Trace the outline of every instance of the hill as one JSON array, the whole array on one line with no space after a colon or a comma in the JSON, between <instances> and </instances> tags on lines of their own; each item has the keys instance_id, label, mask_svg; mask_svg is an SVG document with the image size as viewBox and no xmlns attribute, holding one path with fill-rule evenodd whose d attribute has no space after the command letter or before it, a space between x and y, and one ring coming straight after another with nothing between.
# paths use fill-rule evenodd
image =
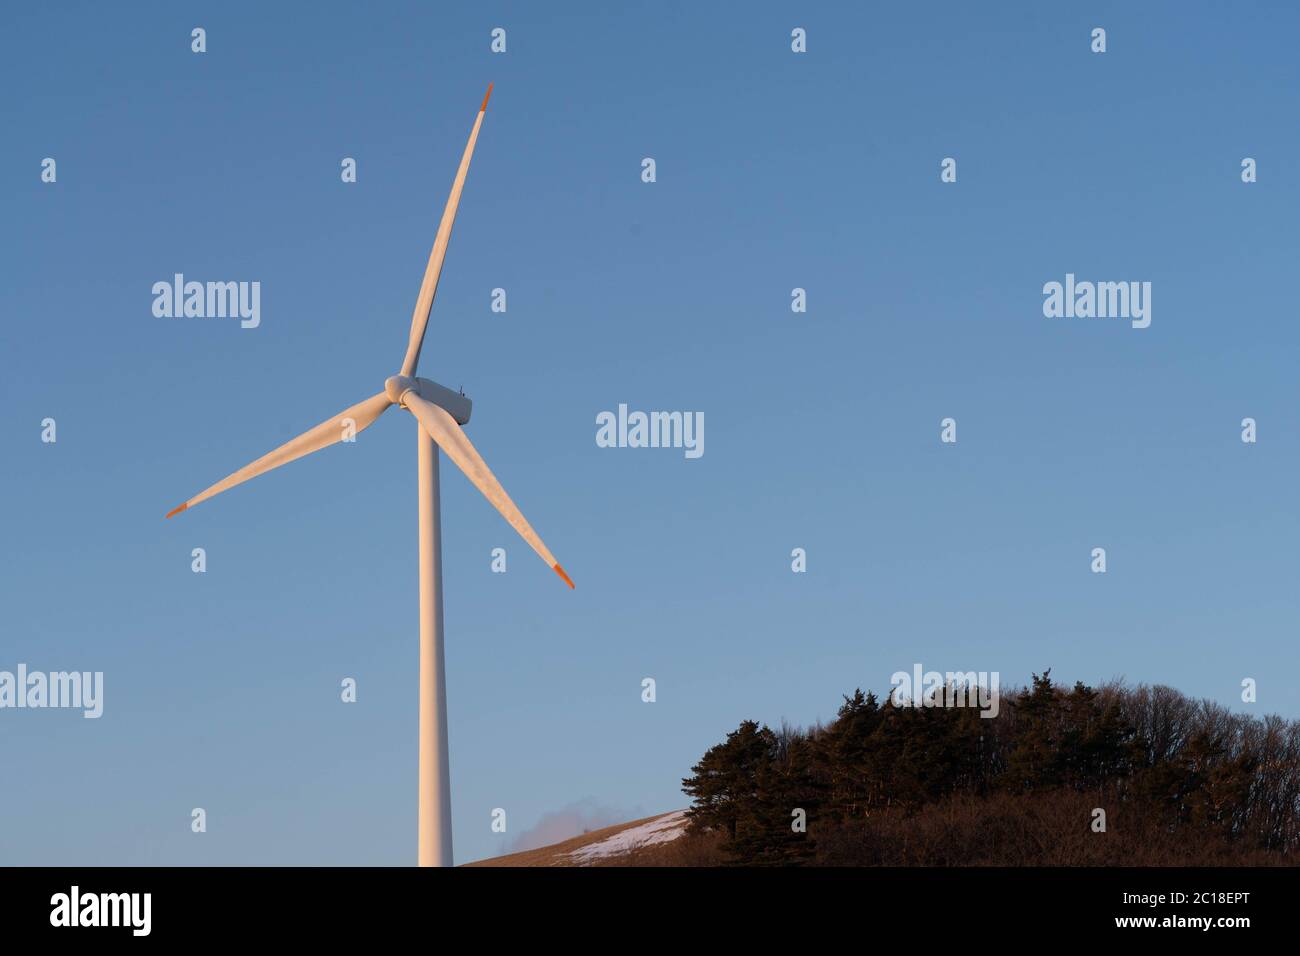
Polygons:
<instances>
[{"instance_id":1,"label":"hill","mask_svg":"<svg viewBox=\"0 0 1300 956\"><path fill-rule=\"evenodd\" d=\"M553 845L465 864L471 867L487 866L520 867L618 865L638 865L636 858L652 847L660 847L680 837L686 825L684 811L678 810L595 830Z\"/></svg>"}]
</instances>

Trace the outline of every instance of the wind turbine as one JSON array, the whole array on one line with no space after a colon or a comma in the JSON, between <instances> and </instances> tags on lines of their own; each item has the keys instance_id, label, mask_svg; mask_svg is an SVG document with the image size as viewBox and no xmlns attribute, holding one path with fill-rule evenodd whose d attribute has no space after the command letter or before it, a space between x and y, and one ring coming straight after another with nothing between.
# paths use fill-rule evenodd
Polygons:
<instances>
[{"instance_id":1,"label":"wind turbine","mask_svg":"<svg viewBox=\"0 0 1300 956\"><path fill-rule=\"evenodd\" d=\"M433 245L413 313L408 346L399 374L387 378L382 392L347 409L214 484L167 513L167 518L259 475L338 442L370 426L393 404L405 408L417 418L418 456L419 602L420 642L419 686L418 859L419 866L452 866L452 841L443 618L438 447L443 450L509 523L571 589L575 585L501 486L461 428L469 421L472 403L464 394L415 375L430 312L467 173L492 88L490 84L471 131Z\"/></svg>"}]
</instances>

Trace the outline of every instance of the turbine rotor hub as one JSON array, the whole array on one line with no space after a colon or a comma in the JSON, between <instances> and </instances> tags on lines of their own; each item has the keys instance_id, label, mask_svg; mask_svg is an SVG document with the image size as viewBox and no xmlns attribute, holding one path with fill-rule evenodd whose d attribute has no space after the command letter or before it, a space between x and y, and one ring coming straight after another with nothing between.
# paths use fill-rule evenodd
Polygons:
<instances>
[{"instance_id":1,"label":"turbine rotor hub","mask_svg":"<svg viewBox=\"0 0 1300 956\"><path fill-rule=\"evenodd\" d=\"M404 406L403 397L407 392L414 390L419 395L419 386L415 378L402 375L394 375L387 379L384 386L386 395L395 404Z\"/></svg>"}]
</instances>

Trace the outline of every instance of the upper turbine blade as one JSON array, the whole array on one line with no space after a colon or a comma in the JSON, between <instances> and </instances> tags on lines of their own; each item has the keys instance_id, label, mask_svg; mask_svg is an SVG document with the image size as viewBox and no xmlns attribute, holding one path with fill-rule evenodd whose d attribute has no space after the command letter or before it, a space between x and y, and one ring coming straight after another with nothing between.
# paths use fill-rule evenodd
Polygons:
<instances>
[{"instance_id":1,"label":"upper turbine blade","mask_svg":"<svg viewBox=\"0 0 1300 956\"><path fill-rule=\"evenodd\" d=\"M428 434L523 538L572 589L574 584L497 480L461 428L446 410L420 397L415 391L408 391L403 397L406 406L417 418Z\"/></svg>"},{"instance_id":2,"label":"upper turbine blade","mask_svg":"<svg viewBox=\"0 0 1300 956\"><path fill-rule=\"evenodd\" d=\"M381 393L349 408L232 474L186 501L167 514L168 518L245 481L318 450L340 441L350 429L360 432L374 422L392 403L386 393Z\"/></svg>"},{"instance_id":3,"label":"upper turbine blade","mask_svg":"<svg viewBox=\"0 0 1300 956\"><path fill-rule=\"evenodd\" d=\"M413 314L408 347L400 373L405 376L414 376L416 371L431 307L435 294L466 176L492 88L490 84L473 126L448 199L425 272Z\"/></svg>"}]
</instances>

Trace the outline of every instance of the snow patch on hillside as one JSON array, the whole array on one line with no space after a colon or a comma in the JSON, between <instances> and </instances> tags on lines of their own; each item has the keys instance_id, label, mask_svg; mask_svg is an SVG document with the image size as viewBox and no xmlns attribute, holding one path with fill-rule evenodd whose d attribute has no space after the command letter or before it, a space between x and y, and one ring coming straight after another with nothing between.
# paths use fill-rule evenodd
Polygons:
<instances>
[{"instance_id":1,"label":"snow patch on hillside","mask_svg":"<svg viewBox=\"0 0 1300 956\"><path fill-rule=\"evenodd\" d=\"M598 842L574 850L569 855L571 861L578 864L590 863L598 859L625 854L639 847L667 843L682 835L688 822L684 810L672 812L656 818L638 826L623 830Z\"/></svg>"}]
</instances>

